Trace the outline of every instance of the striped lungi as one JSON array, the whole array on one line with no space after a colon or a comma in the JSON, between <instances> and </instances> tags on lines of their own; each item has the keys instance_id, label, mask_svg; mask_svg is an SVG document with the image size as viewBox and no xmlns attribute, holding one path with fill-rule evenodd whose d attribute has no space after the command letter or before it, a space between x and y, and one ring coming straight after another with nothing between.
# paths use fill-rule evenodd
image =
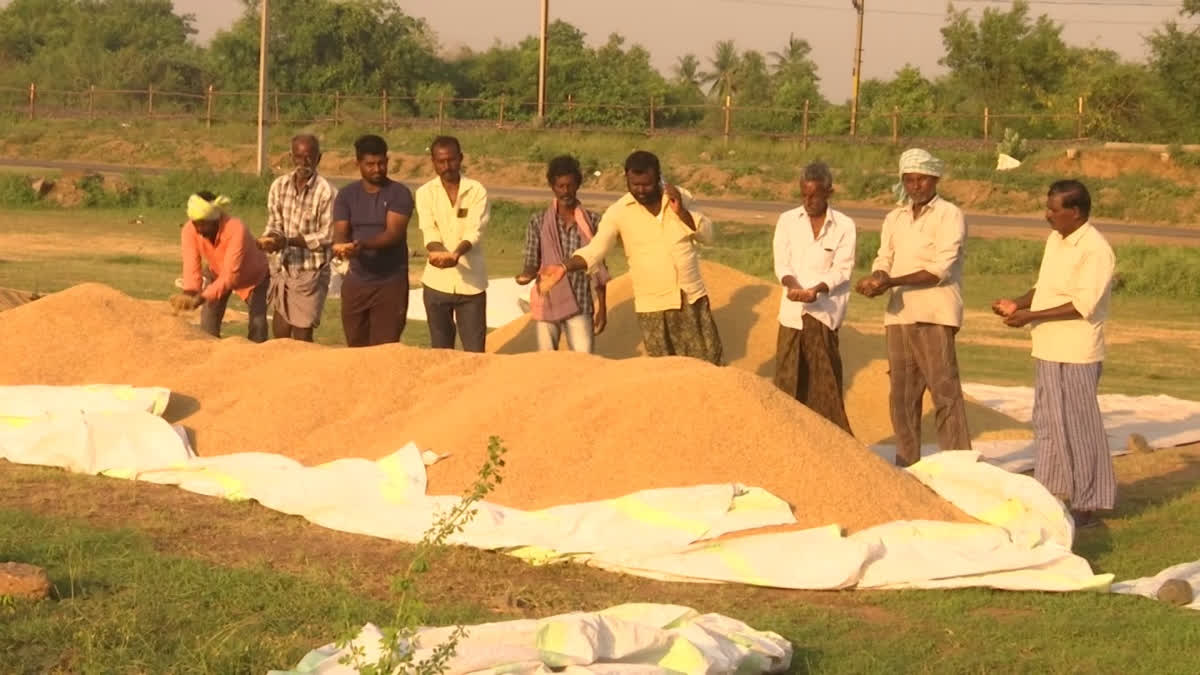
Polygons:
<instances>
[{"instance_id":1,"label":"striped lungi","mask_svg":"<svg viewBox=\"0 0 1200 675\"><path fill-rule=\"evenodd\" d=\"M268 302L275 314L280 315L289 326L302 329L318 327L329 287L330 275L330 265L325 265L317 270L292 270L285 265L273 270L268 295Z\"/></svg>"},{"instance_id":2,"label":"striped lungi","mask_svg":"<svg viewBox=\"0 0 1200 675\"><path fill-rule=\"evenodd\" d=\"M1098 403L1097 390L1103 363L1077 364L1035 360L1036 371L1033 422L1036 443L1035 478L1056 496L1068 502L1072 511L1091 511L1112 509L1116 499L1116 482L1109 444Z\"/></svg>"}]
</instances>

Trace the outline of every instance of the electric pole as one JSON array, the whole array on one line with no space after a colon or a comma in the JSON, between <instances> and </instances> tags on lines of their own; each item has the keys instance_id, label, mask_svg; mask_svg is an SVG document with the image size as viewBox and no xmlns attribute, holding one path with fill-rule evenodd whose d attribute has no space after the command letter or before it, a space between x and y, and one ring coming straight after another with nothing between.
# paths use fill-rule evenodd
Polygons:
<instances>
[{"instance_id":1,"label":"electric pole","mask_svg":"<svg viewBox=\"0 0 1200 675\"><path fill-rule=\"evenodd\" d=\"M539 59L539 71L537 117L537 126L543 126L545 119L546 95L547 49L548 20L549 10L548 5L550 0L541 0L540 40Z\"/></svg>"},{"instance_id":2,"label":"electric pole","mask_svg":"<svg viewBox=\"0 0 1200 675\"><path fill-rule=\"evenodd\" d=\"M257 146L257 174L261 176L265 175L269 169L267 140L267 101L268 51L269 15L268 0L260 0L261 14L259 74L258 91L258 123Z\"/></svg>"},{"instance_id":3,"label":"electric pole","mask_svg":"<svg viewBox=\"0 0 1200 675\"><path fill-rule=\"evenodd\" d=\"M857 130L857 124L861 75L863 26L865 9L865 0L851 0L851 4L857 12L857 28L856 43L852 76L852 98L850 124L850 135L855 137Z\"/></svg>"}]
</instances>

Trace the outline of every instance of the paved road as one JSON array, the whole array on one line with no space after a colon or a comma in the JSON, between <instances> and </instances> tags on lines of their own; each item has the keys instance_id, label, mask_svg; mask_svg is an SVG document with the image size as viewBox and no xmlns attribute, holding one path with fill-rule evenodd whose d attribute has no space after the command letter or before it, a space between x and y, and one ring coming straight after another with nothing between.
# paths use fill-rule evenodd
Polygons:
<instances>
[{"instance_id":1,"label":"paved road","mask_svg":"<svg viewBox=\"0 0 1200 675\"><path fill-rule=\"evenodd\" d=\"M741 200L698 200L699 207L719 213L718 217L723 218L728 214L739 214L751 222L773 223L776 216L783 211L795 207L795 203ZM110 173L139 172L151 174L166 173L167 169L161 168L87 162L70 162L0 158L0 167ZM1143 237L1174 241L1188 245L1200 245L1200 229L1190 229L1133 223L1118 223L1096 220L1106 233L1128 237ZM1029 217L971 213L969 219L970 227L998 231L1046 231L1047 225L1043 219ZM497 198L527 202L540 202L546 199L548 192L545 188L503 187L488 186L489 193ZM866 207L846 207L841 209L869 229L876 229L889 209ZM620 194L583 190L579 197L588 204L602 205L615 200ZM353 181L354 177L329 177L338 186ZM420 183L405 181L414 190Z\"/></svg>"}]
</instances>

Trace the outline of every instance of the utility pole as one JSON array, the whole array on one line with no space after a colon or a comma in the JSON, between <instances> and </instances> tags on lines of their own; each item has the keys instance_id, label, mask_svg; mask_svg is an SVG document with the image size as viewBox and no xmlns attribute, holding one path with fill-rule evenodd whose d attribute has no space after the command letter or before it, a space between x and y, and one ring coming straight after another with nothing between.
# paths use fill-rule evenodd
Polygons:
<instances>
[{"instance_id":1,"label":"utility pole","mask_svg":"<svg viewBox=\"0 0 1200 675\"><path fill-rule=\"evenodd\" d=\"M856 43L852 76L852 98L850 124L850 136L856 136L857 128L860 84L861 80L862 46L865 0L851 0L851 4L857 12L857 28Z\"/></svg>"},{"instance_id":2,"label":"utility pole","mask_svg":"<svg viewBox=\"0 0 1200 675\"><path fill-rule=\"evenodd\" d=\"M269 15L268 0L260 0L261 14L259 74L258 91L258 122L257 145L257 174L261 176L265 175L269 169L268 155L267 120L267 95Z\"/></svg>"},{"instance_id":3,"label":"utility pole","mask_svg":"<svg viewBox=\"0 0 1200 675\"><path fill-rule=\"evenodd\" d=\"M543 125L545 120L546 94L547 48L547 43L549 6L549 0L541 0L540 40L539 59L539 71L537 117L537 123L539 127Z\"/></svg>"}]
</instances>

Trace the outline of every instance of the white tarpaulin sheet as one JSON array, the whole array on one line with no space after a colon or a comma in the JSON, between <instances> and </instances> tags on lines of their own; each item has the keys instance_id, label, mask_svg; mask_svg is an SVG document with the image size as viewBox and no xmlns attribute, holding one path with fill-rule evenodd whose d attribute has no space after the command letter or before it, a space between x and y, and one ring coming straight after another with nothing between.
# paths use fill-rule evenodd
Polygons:
<instances>
[{"instance_id":1,"label":"white tarpaulin sheet","mask_svg":"<svg viewBox=\"0 0 1200 675\"><path fill-rule=\"evenodd\" d=\"M1116 593L1139 595L1150 598L1156 598L1158 592L1165 582L1172 579L1178 579L1188 582L1193 590L1195 600L1185 607L1195 610L1200 610L1200 560L1193 562L1176 565L1166 569L1154 576L1113 584L1112 591Z\"/></svg>"},{"instance_id":2,"label":"white tarpaulin sheet","mask_svg":"<svg viewBox=\"0 0 1200 675\"><path fill-rule=\"evenodd\" d=\"M488 328L498 328L519 318L528 311L528 302L531 286L521 286L512 278L496 278L488 280L486 314L486 324ZM407 319L418 321L428 321L423 300L423 288L418 287L410 290Z\"/></svg>"},{"instance_id":3,"label":"white tarpaulin sheet","mask_svg":"<svg viewBox=\"0 0 1200 675\"><path fill-rule=\"evenodd\" d=\"M909 469L914 476L981 523L894 522L844 537L835 522L829 527L718 539L719 535L795 522L787 504L760 489L731 484L649 490L618 498L528 512L487 503L452 543L508 552L534 562L574 559L609 569L662 579L740 583L796 589L989 587L1057 591L1105 589L1112 575L1093 575L1086 561L1071 553L1072 524L1063 506L1035 481L980 462L974 451L938 454ZM412 444L380 460L344 459L309 468L283 456L255 453L193 458L184 440L163 420L143 411L115 413L62 410L24 424L11 415L0 435L0 457L177 486L189 491L229 499L252 499L273 510L300 516L330 529L414 542L459 498L426 495L426 457ZM20 391L0 392L0 401L20 399Z\"/></svg>"},{"instance_id":4,"label":"white tarpaulin sheet","mask_svg":"<svg viewBox=\"0 0 1200 675\"><path fill-rule=\"evenodd\" d=\"M458 642L455 656L447 663L446 674L481 673L530 675L556 673L628 674L639 673L775 673L787 671L792 657L792 645L775 633L757 631L740 621L716 614L700 614L691 608L670 605L628 604L593 613L572 613L536 620L520 620L469 626L465 637ZM340 663L351 651L332 643L308 653L292 671L271 671L268 675L351 675L358 672L351 664ZM378 663L383 637L377 626L366 624L351 645L363 649L358 663ZM421 629L416 636L415 663L429 658L434 648L448 640L454 627Z\"/></svg>"},{"instance_id":5,"label":"white tarpaulin sheet","mask_svg":"<svg viewBox=\"0 0 1200 675\"><path fill-rule=\"evenodd\" d=\"M1098 397L1101 411L1113 456L1125 455L1127 440L1131 434L1139 434L1144 437L1151 448L1159 449L1200 442L1200 402L1179 399L1164 395L1136 397L1116 394L1105 394ZM963 388L965 394L983 405L1027 424L1032 424L1034 390L1029 387L1011 387L966 383ZM976 440L971 447L990 463L1012 472L1023 472L1034 468L1035 445L1032 439L1019 440ZM871 447L878 455L890 460L895 456L895 446L880 444ZM922 457L938 453L935 443L922 446Z\"/></svg>"}]
</instances>

